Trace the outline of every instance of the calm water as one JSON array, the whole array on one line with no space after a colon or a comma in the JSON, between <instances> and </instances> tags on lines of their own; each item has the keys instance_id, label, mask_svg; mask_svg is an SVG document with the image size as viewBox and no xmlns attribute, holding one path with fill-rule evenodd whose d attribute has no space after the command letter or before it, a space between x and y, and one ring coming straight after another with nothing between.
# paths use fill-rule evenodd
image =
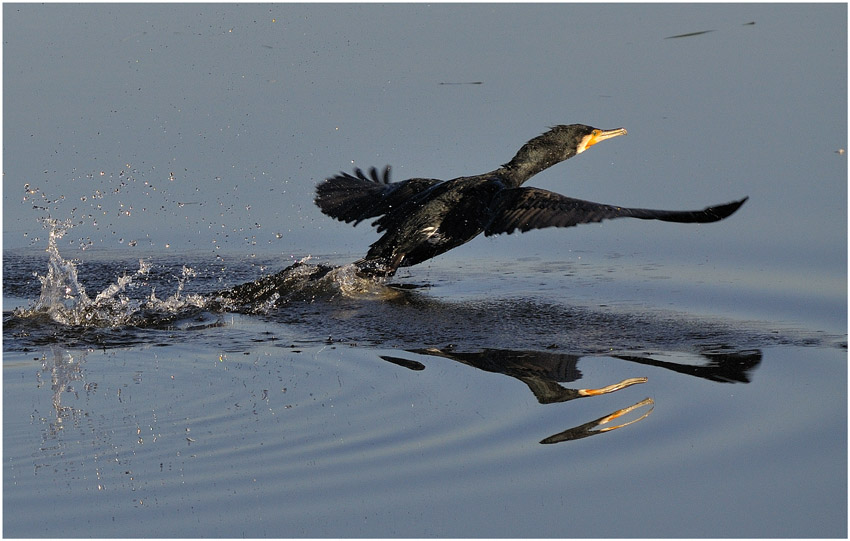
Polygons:
<instances>
[{"instance_id":1,"label":"calm water","mask_svg":"<svg viewBox=\"0 0 850 541\"><path fill-rule=\"evenodd\" d=\"M584 5L145 5L4 4L3 311L3 535L13 537L278 536L847 537L847 6L842 4ZM354 228L322 216L312 203L315 184L339 170L390 164L396 180L417 176L447 178L492 170L550 125L576 122L630 131L534 178L531 185L598 202L646 208L695 209L750 196L743 208L724 222L702 226L619 221L477 240L382 283L359 281L348 266L377 238L367 224Z\"/></svg>"}]
</instances>

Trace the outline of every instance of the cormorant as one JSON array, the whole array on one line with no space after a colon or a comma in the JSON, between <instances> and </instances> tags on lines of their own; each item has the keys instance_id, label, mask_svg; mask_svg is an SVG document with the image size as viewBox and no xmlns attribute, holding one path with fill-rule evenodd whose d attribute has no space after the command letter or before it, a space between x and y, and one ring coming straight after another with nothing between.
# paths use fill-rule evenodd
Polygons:
<instances>
[{"instance_id":1,"label":"cormorant","mask_svg":"<svg viewBox=\"0 0 850 541\"><path fill-rule=\"evenodd\" d=\"M483 232L486 236L547 227L566 227L609 219L627 217L686 223L705 223L719 221L733 214L748 198L694 212L627 208L575 199L542 189L521 186L534 175L558 163L581 153L599 142L628 133L625 129L603 130L580 124L556 126L522 146L512 160L492 172L444 181L426 178L416 178L394 183L389 183L389 165L380 173L373 166L368 177L358 167L352 175L341 173L317 185L315 201L323 213L341 221L359 223L367 218L380 217L372 223L383 236L372 245L364 258L356 262L361 274L390 277L400 267L418 264L465 243Z\"/></svg>"}]
</instances>

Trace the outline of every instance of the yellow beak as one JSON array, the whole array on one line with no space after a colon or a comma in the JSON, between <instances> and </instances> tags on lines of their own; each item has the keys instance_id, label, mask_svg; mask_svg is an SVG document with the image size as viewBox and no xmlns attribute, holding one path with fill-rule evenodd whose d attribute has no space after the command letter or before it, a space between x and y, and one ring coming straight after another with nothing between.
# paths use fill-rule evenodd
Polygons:
<instances>
[{"instance_id":1,"label":"yellow beak","mask_svg":"<svg viewBox=\"0 0 850 541\"><path fill-rule=\"evenodd\" d=\"M587 145L588 147L605 140L618 136L627 134L627 130L624 128L618 128L611 130L596 130L591 134L591 138Z\"/></svg>"},{"instance_id":2,"label":"yellow beak","mask_svg":"<svg viewBox=\"0 0 850 541\"><path fill-rule=\"evenodd\" d=\"M588 148L602 141L618 136L627 134L627 131L624 127L611 130L604 130L594 129L589 135L585 136L579 145L576 152L577 154L582 152Z\"/></svg>"}]
</instances>

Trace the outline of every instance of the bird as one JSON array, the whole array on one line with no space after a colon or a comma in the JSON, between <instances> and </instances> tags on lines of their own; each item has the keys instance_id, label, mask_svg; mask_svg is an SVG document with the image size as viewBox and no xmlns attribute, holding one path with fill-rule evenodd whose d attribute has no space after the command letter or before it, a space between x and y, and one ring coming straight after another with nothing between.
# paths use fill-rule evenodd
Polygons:
<instances>
[{"instance_id":1,"label":"bird","mask_svg":"<svg viewBox=\"0 0 850 541\"><path fill-rule=\"evenodd\" d=\"M524 144L510 161L488 173L445 180L429 178L413 178L398 182L390 182L390 166L380 171L373 166L367 174L357 167L352 175L344 172L321 181L316 188L315 203L324 214L341 221L357 225L368 218L377 218L372 224L382 236L371 245L365 257L355 262L359 274L368 277L386 277L394 275L398 268L416 265L464 244L482 233L486 236L550 227L566 227L623 217L684 223L708 223L725 219L739 209L749 197L695 211L680 211L633 208L597 203L569 197L536 187L522 187L524 183L543 170L582 153L600 142L627 134L624 128L604 130L583 124L556 125Z\"/></svg>"}]
</instances>

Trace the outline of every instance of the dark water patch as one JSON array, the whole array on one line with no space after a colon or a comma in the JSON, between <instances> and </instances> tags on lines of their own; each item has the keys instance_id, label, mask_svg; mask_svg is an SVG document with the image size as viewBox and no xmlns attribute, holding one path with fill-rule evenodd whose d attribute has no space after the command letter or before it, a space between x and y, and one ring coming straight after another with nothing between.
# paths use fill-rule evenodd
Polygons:
<instances>
[{"instance_id":1,"label":"dark water patch","mask_svg":"<svg viewBox=\"0 0 850 541\"><path fill-rule=\"evenodd\" d=\"M401 348L434 347L472 351L483 348L557 350L580 354L665 350L720 354L780 345L843 347L843 338L818 332L790 329L779 329L757 322L743 322L692 316L671 311L643 311L613 308L598 308L549 302L537 299L495 299L452 302L428 297L427 293L405 292L385 302L365 302L354 299L336 299L330 302L293 303L261 316L267 320L297 327L299 332L306 335L319 333L332 337L335 342L378 345Z\"/></svg>"}]
</instances>

